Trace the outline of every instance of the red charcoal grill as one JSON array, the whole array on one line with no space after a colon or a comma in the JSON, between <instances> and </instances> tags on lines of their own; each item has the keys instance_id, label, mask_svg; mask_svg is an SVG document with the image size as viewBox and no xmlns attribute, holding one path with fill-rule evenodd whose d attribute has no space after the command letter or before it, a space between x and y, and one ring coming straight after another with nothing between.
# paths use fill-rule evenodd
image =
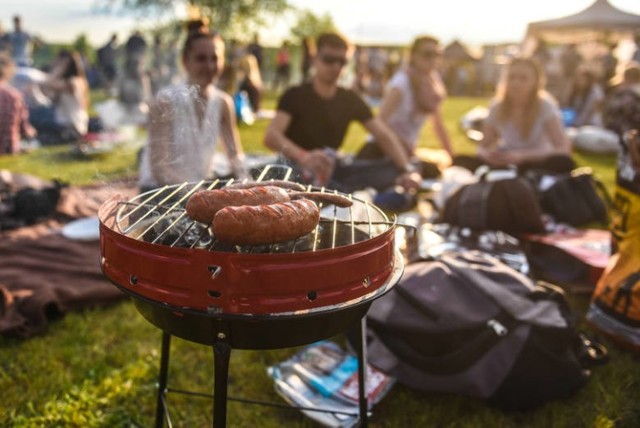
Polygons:
<instances>
[{"instance_id":1,"label":"red charcoal grill","mask_svg":"<svg viewBox=\"0 0 640 428\"><path fill-rule=\"evenodd\" d=\"M404 266L402 258L394 247L395 224L377 207L350 195L354 205L346 209L320 203L321 221L314 231L293 241L256 246L237 246L219 243L206 227L187 218L184 207L189 196L199 190L225 187L230 181L217 180L169 186L141 194L130 200L115 197L104 203L99 210L102 271L111 281L132 298L137 309L148 321L162 330L163 334L156 413L156 426L160 428L169 417L166 402L166 392L191 393L167 388L170 344L171 335L214 347L214 382L213 409L214 427L226 427L228 368L231 349L273 349L297 346L328 338L355 327L359 368L359 421L361 426L367 426L368 405L364 387L365 345L364 341L365 315L372 302L386 293L400 280ZM308 191L323 192L328 190L310 187Z\"/></svg>"}]
</instances>

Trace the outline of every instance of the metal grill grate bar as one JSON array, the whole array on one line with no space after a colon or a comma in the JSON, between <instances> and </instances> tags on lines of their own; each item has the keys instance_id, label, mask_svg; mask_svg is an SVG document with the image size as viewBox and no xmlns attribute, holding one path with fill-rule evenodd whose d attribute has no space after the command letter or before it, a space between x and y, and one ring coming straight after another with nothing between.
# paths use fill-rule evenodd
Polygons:
<instances>
[{"instance_id":1,"label":"metal grill grate bar","mask_svg":"<svg viewBox=\"0 0 640 428\"><path fill-rule=\"evenodd\" d=\"M236 246L223 244L216 240L207 227L188 218L184 207L189 197L199 190L222 188L235 184L234 180L223 181L217 180L211 182L203 181L163 187L139 196L140 202L132 201L122 202L117 218L117 227L121 233L144 241L173 247L196 248L212 251L228 251L240 253L272 253L317 251L321 249L333 249L340 246L354 244L360 241L372 238L393 224L379 209L365 200L356 199L351 195L345 195L354 202L351 207L340 207L320 201L316 202L321 212L320 222L309 235L284 243L255 246ZM307 192L334 194L340 194L336 191L308 186ZM262 179L266 176L266 168L261 175ZM261 180L264 185L267 180Z\"/></svg>"}]
</instances>

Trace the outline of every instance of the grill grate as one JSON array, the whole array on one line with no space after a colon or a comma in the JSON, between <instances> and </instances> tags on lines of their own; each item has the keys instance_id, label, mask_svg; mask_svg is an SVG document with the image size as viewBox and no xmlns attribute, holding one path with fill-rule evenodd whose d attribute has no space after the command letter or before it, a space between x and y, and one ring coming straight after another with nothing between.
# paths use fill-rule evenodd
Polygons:
<instances>
[{"instance_id":1,"label":"grill grate","mask_svg":"<svg viewBox=\"0 0 640 428\"><path fill-rule=\"evenodd\" d=\"M232 184L234 180L215 180L167 186L144 193L126 202L121 202L116 215L115 230L127 236L150 243L174 247L243 253L291 253L329 249L357 243L375 237L389 229L393 224L383 211L368 202L353 195L347 195L353 202L353 206L346 208L317 202L321 212L321 218L317 227L309 234L291 241L255 246L228 245L217 241L206 225L191 220L186 214L185 205L190 196L200 190L220 189ZM306 192L335 193L326 189L309 186Z\"/></svg>"}]
</instances>

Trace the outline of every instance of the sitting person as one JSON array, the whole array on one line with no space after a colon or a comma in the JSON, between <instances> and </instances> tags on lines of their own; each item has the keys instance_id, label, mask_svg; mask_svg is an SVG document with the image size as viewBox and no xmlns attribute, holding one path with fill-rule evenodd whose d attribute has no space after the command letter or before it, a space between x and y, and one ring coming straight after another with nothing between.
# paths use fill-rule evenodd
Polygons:
<instances>
[{"instance_id":1,"label":"sitting person","mask_svg":"<svg viewBox=\"0 0 640 428\"><path fill-rule=\"evenodd\" d=\"M146 123L148 111L148 101L153 96L151 80L148 74L145 70L148 53L148 48L147 43L140 31L134 30L123 47L124 55L124 59L117 83L117 98L126 113L125 122L130 125L142 125Z\"/></svg>"},{"instance_id":2,"label":"sitting person","mask_svg":"<svg viewBox=\"0 0 640 428\"><path fill-rule=\"evenodd\" d=\"M483 125L483 138L479 143L477 160L461 157L454 158L454 164L474 170L480 165L485 164L493 168L505 168L516 167L521 172L531 168L553 172L567 172L575 168L575 163L571 157L571 143L566 134L559 109L554 99L544 89L544 75L536 60L529 58L514 58L507 67L502 81L498 87L496 96L490 106L489 114Z\"/></svg>"},{"instance_id":3,"label":"sitting person","mask_svg":"<svg viewBox=\"0 0 640 428\"><path fill-rule=\"evenodd\" d=\"M39 133L44 144L54 144L76 142L88 132L89 116L88 112L89 104L89 87L81 57L77 52L62 50L58 54L48 78L41 84L46 95L53 101L52 120L41 120Z\"/></svg>"},{"instance_id":4,"label":"sitting person","mask_svg":"<svg viewBox=\"0 0 640 428\"><path fill-rule=\"evenodd\" d=\"M20 142L22 137L31 138L36 137L36 131L31 125L29 121L29 114L27 106L20 91L10 85L9 82L12 78L15 68L15 64L8 54L0 53L0 155L7 154L17 154L20 150Z\"/></svg>"},{"instance_id":5,"label":"sitting person","mask_svg":"<svg viewBox=\"0 0 640 428\"><path fill-rule=\"evenodd\" d=\"M182 52L182 62L187 75L187 83L169 86L160 90L151 106L149 114L149 135L147 144L142 152L139 179L140 190L144 192L160 186L214 178L214 160L219 139L221 139L234 176L240 179L247 178L234 110L233 101L229 95L217 88L215 84L224 66L224 42L220 36L204 32L195 32L186 39Z\"/></svg>"},{"instance_id":6,"label":"sitting person","mask_svg":"<svg viewBox=\"0 0 640 428\"><path fill-rule=\"evenodd\" d=\"M413 157L418 144L420 132L427 119L431 117L434 130L444 150L452 157L453 151L450 139L442 119L441 105L447 95L445 86L437 69L437 61L441 54L438 39L428 36L416 38L411 47L409 61L407 65L396 72L388 83L381 103L379 116L395 133L401 142L408 156ZM371 141L366 144L358 154L359 158L375 158L384 156L378 145ZM428 171L422 171L424 176Z\"/></svg>"},{"instance_id":7,"label":"sitting person","mask_svg":"<svg viewBox=\"0 0 640 428\"><path fill-rule=\"evenodd\" d=\"M640 64L632 62L623 71L622 76L606 98L603 109L603 118L604 126L616 134L621 149L618 153L617 174L617 181L615 182L640 196L640 147L638 143L640 131Z\"/></svg>"},{"instance_id":8,"label":"sitting person","mask_svg":"<svg viewBox=\"0 0 640 428\"><path fill-rule=\"evenodd\" d=\"M239 70L241 73L241 78L238 87L238 91L246 91L250 103L251 109L254 114L258 114L260 110L263 91L263 82L262 80L259 66L255 56L251 54L246 54L239 59Z\"/></svg>"},{"instance_id":9,"label":"sitting person","mask_svg":"<svg viewBox=\"0 0 640 428\"><path fill-rule=\"evenodd\" d=\"M268 148L283 155L299 172L297 179L319 185L324 185L347 192L370 187L379 190L388 188L397 183L406 188L416 188L421 179L402 144L380 118L374 117L370 108L353 90L340 87L337 82L351 55L351 46L341 35L326 32L317 38L317 53L313 60L315 72L311 81L288 89L279 100L277 111L266 132L264 142ZM332 155L341 147L349 125L353 121L359 121L374 137L388 159L363 164L356 162L350 163L336 162Z\"/></svg>"},{"instance_id":10,"label":"sitting person","mask_svg":"<svg viewBox=\"0 0 640 428\"><path fill-rule=\"evenodd\" d=\"M568 125L573 127L592 126L602 127L601 112L602 105L604 98L604 91L599 82L594 72L585 66L582 66L577 69L571 86L562 103L563 108L570 109L575 116L573 120Z\"/></svg>"}]
</instances>

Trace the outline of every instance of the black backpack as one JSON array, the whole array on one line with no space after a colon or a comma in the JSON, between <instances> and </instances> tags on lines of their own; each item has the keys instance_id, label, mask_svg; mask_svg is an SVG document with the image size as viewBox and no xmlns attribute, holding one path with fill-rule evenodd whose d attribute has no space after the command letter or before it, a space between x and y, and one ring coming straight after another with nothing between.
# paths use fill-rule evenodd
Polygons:
<instances>
[{"instance_id":1,"label":"black backpack","mask_svg":"<svg viewBox=\"0 0 640 428\"><path fill-rule=\"evenodd\" d=\"M61 194L62 189L68 185L54 179L53 186L38 189L30 187L25 187L13 192L8 192L1 197L0 205L0 230L7 230L34 224L51 216L55 213Z\"/></svg>"},{"instance_id":2,"label":"black backpack","mask_svg":"<svg viewBox=\"0 0 640 428\"><path fill-rule=\"evenodd\" d=\"M542 218L542 211L535 190L527 179L521 177L517 177L495 180L489 180L485 175L477 182L461 186L457 191L447 198L440 216L438 222L469 228L476 231L489 230L497 230L506 232L513 235L524 233L539 233L544 232L544 226Z\"/></svg>"},{"instance_id":3,"label":"black backpack","mask_svg":"<svg viewBox=\"0 0 640 428\"><path fill-rule=\"evenodd\" d=\"M570 309L560 288L544 283L536 283L490 256L476 251L449 253L437 261L421 262L408 265L401 283L390 293L374 302L367 315L368 357L371 364L396 377L398 381L409 387L425 391L455 393L486 399L492 404L505 409L528 409L550 400L568 397L584 386L589 376L588 363L596 357L604 357L606 350L594 342L587 348L575 329Z\"/></svg>"},{"instance_id":4,"label":"black backpack","mask_svg":"<svg viewBox=\"0 0 640 428\"><path fill-rule=\"evenodd\" d=\"M608 211L611 205L611 198L604 184L594 176L590 167L580 167L568 173L552 175L553 184L540 192L540 199L542 210L553 217L556 221L565 223L577 227L587 226L591 223L598 223L605 226L608 222Z\"/></svg>"}]
</instances>

